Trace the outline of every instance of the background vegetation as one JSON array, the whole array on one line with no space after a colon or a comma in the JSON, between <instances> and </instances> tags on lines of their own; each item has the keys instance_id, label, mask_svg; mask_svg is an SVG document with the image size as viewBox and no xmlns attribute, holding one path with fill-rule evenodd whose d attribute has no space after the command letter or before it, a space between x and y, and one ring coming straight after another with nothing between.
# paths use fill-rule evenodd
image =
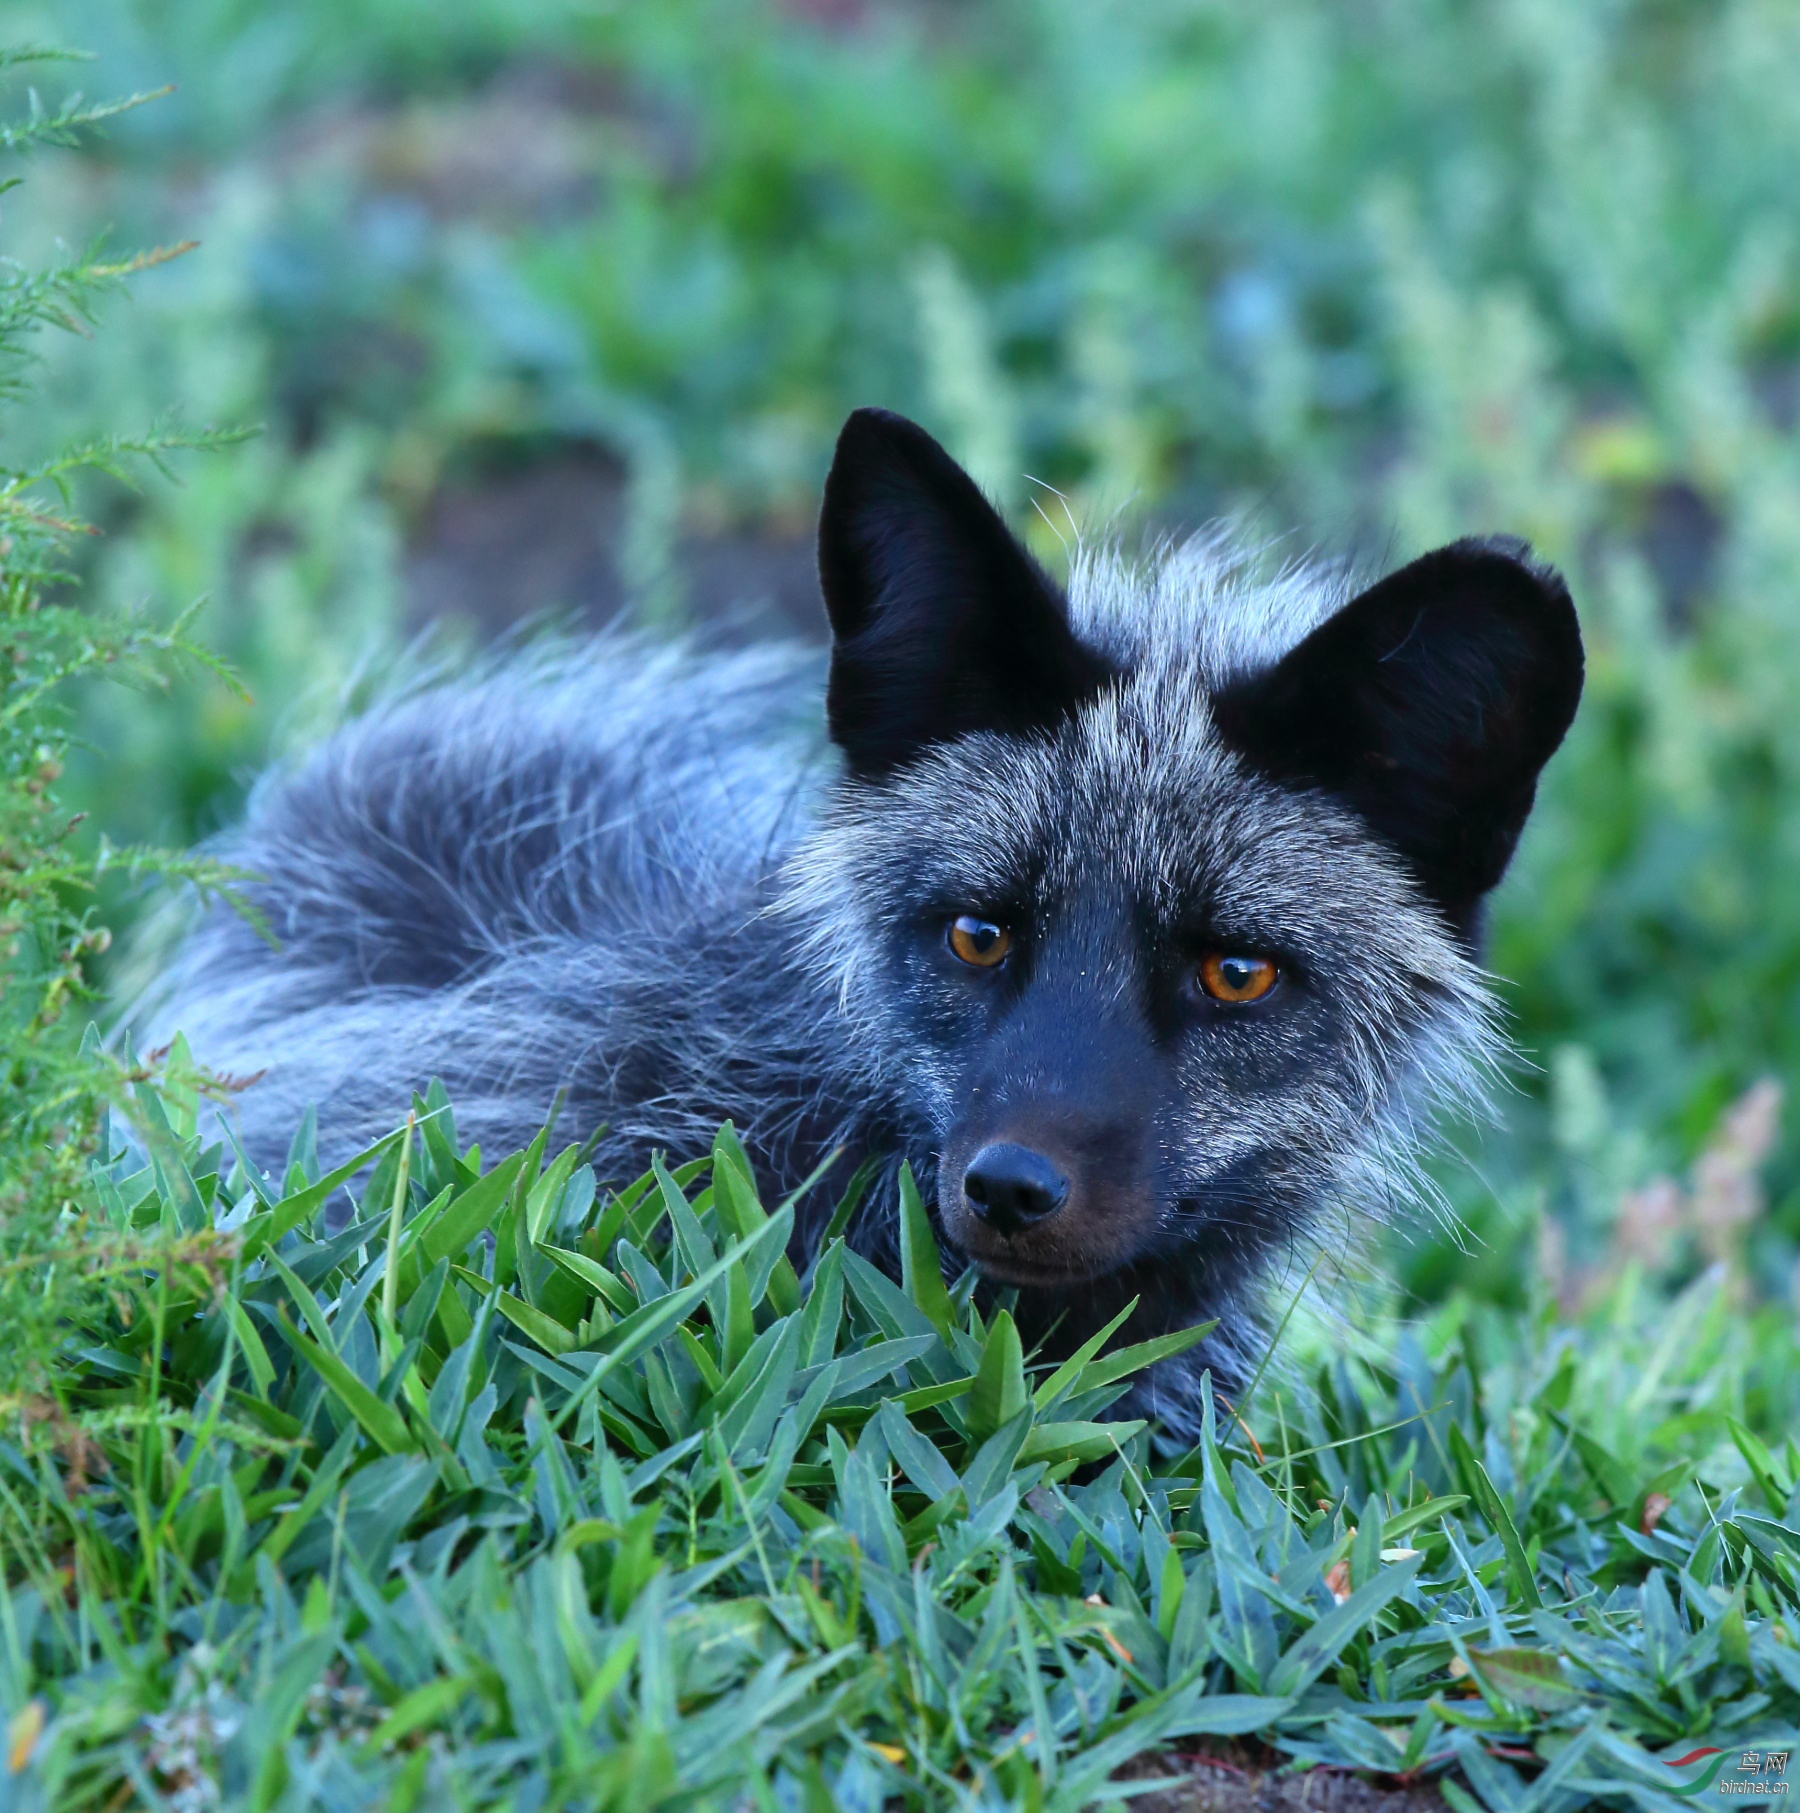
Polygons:
<instances>
[{"instance_id":1,"label":"background vegetation","mask_svg":"<svg viewBox=\"0 0 1800 1813\"><path fill-rule=\"evenodd\" d=\"M1309 1533L1295 1603L1320 1613L1337 1542L1377 1490L1391 1522L1433 1494L1464 1497L1421 1566L1438 1587L1390 1602L1343 1666L1346 1703L1261 1718L1289 1754L1371 1765L1354 1732L1423 1718L1419 1756L1443 1761L1453 1725L1374 1670L1381 1641L1447 1667L1419 1631L1489 1618L1485 1649L1545 1645L1633 1740L1728 1744L1794 1688L1776 1653L1795 1588L1793 1458L1800 1149L1781 1099L1800 1073L1800 248L1794 201L1800 16L1779 0L1502 2L992 0L969 5L677 0L656 7L328 0L301 9L203 0L13 2L6 35L101 47L95 92L178 86L4 197L5 251L31 268L67 261L103 227L127 249L200 238L199 253L143 272L94 339L54 334L2 451L22 475L74 444L211 422L264 423L260 437L138 492L76 476L72 504L106 531L65 553L97 621L167 627L188 604L251 696L191 672L166 697L76 686L53 797L88 816L65 847L187 842L228 820L257 764L350 704L425 624L470 640L538 610L817 634L805 540L832 433L851 404L881 400L930 422L1058 559L1068 521L1137 531L1236 515L1287 550L1397 558L1471 529L1522 532L1570 573L1590 639L1588 702L1494 913L1492 955L1532 1062L1506 1117L1443 1175L1475 1238L1397 1249L1398 1306L1421 1317L1416 1365L1378 1319L1322 1430L1276 1438L1251 1414L1285 1516L1338 1507ZM119 1681L96 1797L130 1775L144 1709L246 1693L243 1655L332 1631L339 1686L431 1728L523 1769L525 1693L480 1690L483 1723L457 1723L459 1661L398 1663L352 1627L376 1614L318 1525L337 1487L463 1426L434 1396L462 1335L381 1295L370 1242L284 1259L320 1312L247 1266L234 1287L260 1340L297 1316L401 1424L357 1417L355 1393L280 1335L266 1380L227 1307L159 1372L129 1305L20 1440L12 1513L38 1543L25 1593L58 1633L7 1637L12 1699L63 1714L60 1681ZM467 1516L512 1595L553 1593L535 1560L567 1519L529 1425L527 1379L485 1333L467 1364L495 1373L496 1480L525 1508L484 1525L439 1472L430 1501L394 1498L364 1586L463 1556L463 1534L420 1557L409 1546ZM247 1203L182 1136L178 1111L157 1169L110 1204L117 1233L187 1239L193 1303L219 1288L192 1204ZM1558 1686L1480 1683L1536 1762L1457 1753L1467 1793L1506 1807L1576 1719ZM1155 1542L1128 1516L1137 1548L1092 1582L1054 1519L1026 1591L1163 1609ZM994 1760L1021 1719L939 1708L954 1736L913 1792L1024 1795ZM79 898L55 880L54 961L128 989L99 946L140 909L118 876ZM269 1584L220 1673L191 1659L245 1603L246 1537L299 1490L284 1598ZM1448 1435L1369 1438L1348 1474L1278 1458L1444 1402L1509 1513L1497 1519ZM90 1439L135 1492L102 1536L71 1508ZM1633 1650L1618 1666L1535 1623L1543 1596ZM868 1750L801 1733L783 1796ZM1266 1698L1275 1649L1239 1668L1227 1643L1199 1679ZM583 1580L609 1631L640 1614L613 1561ZM47 70L9 72L10 117L57 104L68 83ZM681 1487L698 1529L734 1489L713 1455ZM41 1757L86 1757L101 1740L74 1697ZM984 1594L1013 1550L967 1493ZM1157 1513L1214 1560L1222 1540L1193 1496ZM730 1569L690 1585L724 1605L776 1588ZM594 1707L616 1688L707 1699L627 1661ZM804 1548L747 1561L791 1592ZM288 1756L317 1757L326 1727L293 1714ZM74 1200L68 1165L31 1198L48 1215ZM501 1288L488 1259L447 1246L441 1256ZM78 1610L53 1608L56 1569L76 1570ZM970 1431L926 1424L960 1469ZM804 1471L802 1502L856 1520ZM603 1511L622 1533L650 1480ZM12 545L7 580L48 592Z\"/></svg>"}]
</instances>

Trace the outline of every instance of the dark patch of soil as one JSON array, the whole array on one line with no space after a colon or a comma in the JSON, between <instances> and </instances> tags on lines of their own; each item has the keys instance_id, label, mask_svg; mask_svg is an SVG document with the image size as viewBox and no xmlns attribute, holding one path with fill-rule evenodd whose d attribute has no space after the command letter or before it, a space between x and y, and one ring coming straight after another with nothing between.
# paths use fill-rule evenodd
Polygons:
<instances>
[{"instance_id":1,"label":"dark patch of soil","mask_svg":"<svg viewBox=\"0 0 1800 1813\"><path fill-rule=\"evenodd\" d=\"M1129 1804L1143 1813L1302 1813L1443 1813L1446 1802L1432 1785L1382 1786L1350 1771L1320 1768L1284 1773L1265 1767L1249 1750L1233 1747L1221 1754L1169 1754L1141 1759L1121 1774L1136 1781L1165 1779L1167 1787L1135 1798Z\"/></svg>"},{"instance_id":2,"label":"dark patch of soil","mask_svg":"<svg viewBox=\"0 0 1800 1813\"><path fill-rule=\"evenodd\" d=\"M604 73L525 61L502 70L474 90L456 95L418 96L384 104L365 101L319 106L273 133L268 165L291 182L315 182L333 175L350 177L364 196L407 197L440 222L479 220L503 232L575 218L591 211L596 199L602 125L632 119L627 99Z\"/></svg>"},{"instance_id":3,"label":"dark patch of soil","mask_svg":"<svg viewBox=\"0 0 1800 1813\"><path fill-rule=\"evenodd\" d=\"M624 473L619 462L599 448L570 443L520 463L479 466L438 486L415 528L404 567L409 617L416 625L447 617L469 622L485 640L534 615L553 613L595 628L615 619L627 605L628 588L619 564L625 529ZM825 627L811 534L740 531L683 534L673 550L676 607L680 621L708 627L728 641L780 635L820 641Z\"/></svg>"},{"instance_id":4,"label":"dark patch of soil","mask_svg":"<svg viewBox=\"0 0 1800 1813\"><path fill-rule=\"evenodd\" d=\"M1715 509L1695 487L1678 480L1657 485L1647 499L1639 544L1654 577L1668 620L1678 628L1690 627L1697 601L1706 595L1712 582L1723 525Z\"/></svg>"}]
</instances>

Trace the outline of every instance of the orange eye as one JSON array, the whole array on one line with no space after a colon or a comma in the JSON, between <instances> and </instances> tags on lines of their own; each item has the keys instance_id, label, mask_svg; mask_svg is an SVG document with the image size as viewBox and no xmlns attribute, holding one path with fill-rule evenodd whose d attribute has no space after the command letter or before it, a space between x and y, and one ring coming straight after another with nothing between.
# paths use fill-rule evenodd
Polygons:
<instances>
[{"instance_id":1,"label":"orange eye","mask_svg":"<svg viewBox=\"0 0 1800 1813\"><path fill-rule=\"evenodd\" d=\"M1276 983L1279 972L1273 960L1261 957L1214 951L1204 955L1199 967L1199 976L1204 992L1215 1000L1232 1004L1248 1003L1266 996Z\"/></svg>"},{"instance_id":2,"label":"orange eye","mask_svg":"<svg viewBox=\"0 0 1800 1813\"><path fill-rule=\"evenodd\" d=\"M991 968L998 966L1006 957L1013 943L1010 933L1000 926L971 915L961 915L952 922L948 934L949 948L960 961L976 967Z\"/></svg>"}]
</instances>

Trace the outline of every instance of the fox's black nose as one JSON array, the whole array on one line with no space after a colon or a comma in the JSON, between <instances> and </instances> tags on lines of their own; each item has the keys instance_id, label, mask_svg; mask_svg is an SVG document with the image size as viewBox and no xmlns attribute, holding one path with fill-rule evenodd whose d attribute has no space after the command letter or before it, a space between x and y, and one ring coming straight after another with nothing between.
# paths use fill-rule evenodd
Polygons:
<instances>
[{"instance_id":1,"label":"fox's black nose","mask_svg":"<svg viewBox=\"0 0 1800 1813\"><path fill-rule=\"evenodd\" d=\"M1026 1147L1009 1142L985 1145L969 1163L963 1179L964 1195L976 1215L1003 1235L1009 1235L1056 1212L1070 1193L1068 1181L1045 1156Z\"/></svg>"}]
</instances>

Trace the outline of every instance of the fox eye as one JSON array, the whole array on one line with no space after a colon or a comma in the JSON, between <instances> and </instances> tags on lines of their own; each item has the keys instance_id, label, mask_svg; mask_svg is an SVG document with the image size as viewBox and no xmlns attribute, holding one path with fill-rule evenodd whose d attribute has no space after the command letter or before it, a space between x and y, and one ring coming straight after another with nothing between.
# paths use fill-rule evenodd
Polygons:
<instances>
[{"instance_id":1,"label":"fox eye","mask_svg":"<svg viewBox=\"0 0 1800 1813\"><path fill-rule=\"evenodd\" d=\"M1279 974L1276 963L1265 957L1222 951L1209 951L1203 957L1198 968L1198 978L1203 991L1214 1000L1231 1004L1248 1003L1265 997L1275 985Z\"/></svg>"},{"instance_id":2,"label":"fox eye","mask_svg":"<svg viewBox=\"0 0 1800 1813\"><path fill-rule=\"evenodd\" d=\"M1004 961L1012 945L1011 934L999 925L966 913L953 919L948 931L948 943L953 954L963 963L980 968L994 968Z\"/></svg>"}]
</instances>

